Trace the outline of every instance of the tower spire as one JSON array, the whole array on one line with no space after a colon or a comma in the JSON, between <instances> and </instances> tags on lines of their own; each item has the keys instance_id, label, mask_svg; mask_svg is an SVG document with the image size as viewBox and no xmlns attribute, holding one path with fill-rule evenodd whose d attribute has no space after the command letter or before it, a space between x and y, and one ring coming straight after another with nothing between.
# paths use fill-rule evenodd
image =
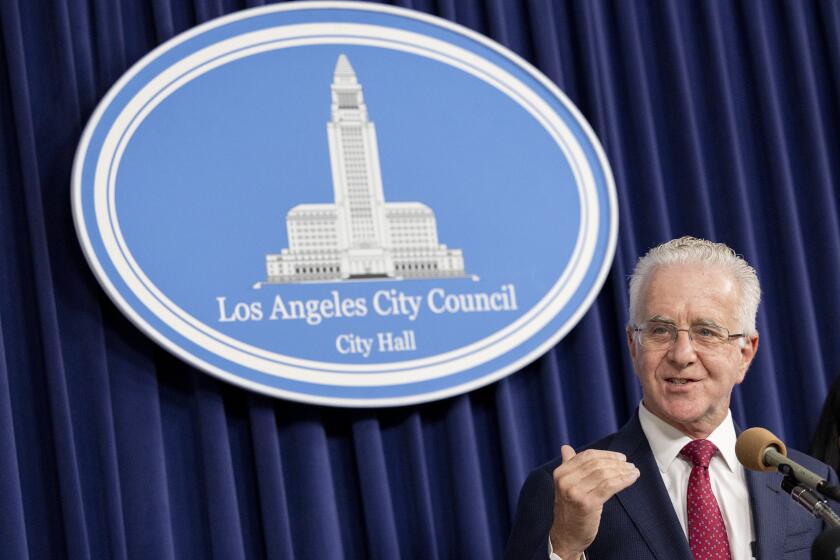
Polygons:
<instances>
[{"instance_id":1,"label":"tower spire","mask_svg":"<svg viewBox=\"0 0 840 560\"><path fill-rule=\"evenodd\" d=\"M342 53L339 56L335 67L334 76L334 83L357 83L356 74L346 55Z\"/></svg>"},{"instance_id":2,"label":"tower spire","mask_svg":"<svg viewBox=\"0 0 840 560\"><path fill-rule=\"evenodd\" d=\"M333 121L351 121L366 122L368 118L361 85L357 80L356 74L346 55L342 53L337 60L334 72L333 82L331 87L332 95L332 109Z\"/></svg>"}]
</instances>

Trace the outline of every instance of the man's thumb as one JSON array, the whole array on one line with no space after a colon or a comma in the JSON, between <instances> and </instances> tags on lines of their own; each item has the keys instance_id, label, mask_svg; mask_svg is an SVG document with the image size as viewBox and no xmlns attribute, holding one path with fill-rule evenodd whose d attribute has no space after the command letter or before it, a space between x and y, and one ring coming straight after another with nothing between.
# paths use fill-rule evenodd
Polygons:
<instances>
[{"instance_id":1,"label":"man's thumb","mask_svg":"<svg viewBox=\"0 0 840 560\"><path fill-rule=\"evenodd\" d=\"M574 449L569 445L561 445L561 454L563 463L564 463L573 458L576 454Z\"/></svg>"}]
</instances>

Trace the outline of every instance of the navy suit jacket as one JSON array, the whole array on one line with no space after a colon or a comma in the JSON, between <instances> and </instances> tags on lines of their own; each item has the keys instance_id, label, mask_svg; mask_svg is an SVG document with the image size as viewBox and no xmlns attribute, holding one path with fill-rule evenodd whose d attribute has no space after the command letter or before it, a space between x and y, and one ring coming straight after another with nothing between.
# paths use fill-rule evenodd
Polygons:
<instances>
[{"instance_id":1,"label":"navy suit jacket","mask_svg":"<svg viewBox=\"0 0 840 560\"><path fill-rule=\"evenodd\" d=\"M693 560L688 542L674 510L652 452L635 413L627 424L615 433L587 447L622 452L640 471L640 477L634 484L612 497L605 503L597 537L586 552L587 560L627 559L640 560ZM809 560L812 543L824 528L822 522L812 516L780 488L782 476L776 472L763 473L746 470L746 474L755 531L755 557L759 560ZM548 537L553 518L553 470L563 462L558 458L531 472L521 490L513 526L504 558L508 560L547 560ZM837 478L833 470L819 461L794 450L789 450L789 458L836 484Z\"/></svg>"}]
</instances>

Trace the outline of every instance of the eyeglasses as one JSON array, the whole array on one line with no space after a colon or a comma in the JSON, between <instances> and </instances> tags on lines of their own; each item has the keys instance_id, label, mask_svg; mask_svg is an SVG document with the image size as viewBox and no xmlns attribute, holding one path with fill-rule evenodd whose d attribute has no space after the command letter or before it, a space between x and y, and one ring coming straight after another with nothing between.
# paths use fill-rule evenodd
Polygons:
<instances>
[{"instance_id":1,"label":"eyeglasses","mask_svg":"<svg viewBox=\"0 0 840 560\"><path fill-rule=\"evenodd\" d=\"M697 350L716 350L734 339L745 337L745 333L730 334L728 329L714 325L693 325L686 329L679 329L675 324L658 322L647 322L638 327L633 326L633 331L637 333L639 341L643 346L655 349L663 349L668 348L675 343L679 332L687 332L689 339Z\"/></svg>"}]
</instances>

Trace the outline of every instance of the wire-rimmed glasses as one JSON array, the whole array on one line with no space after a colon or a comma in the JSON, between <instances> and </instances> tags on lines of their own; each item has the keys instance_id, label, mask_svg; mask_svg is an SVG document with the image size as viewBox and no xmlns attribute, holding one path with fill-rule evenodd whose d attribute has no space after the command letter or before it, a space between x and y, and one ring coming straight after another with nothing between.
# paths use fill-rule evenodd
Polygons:
<instances>
[{"instance_id":1,"label":"wire-rimmed glasses","mask_svg":"<svg viewBox=\"0 0 840 560\"><path fill-rule=\"evenodd\" d=\"M732 340L745 337L744 333L730 334L729 330L723 327L712 324L701 324L693 325L688 328L677 328L676 324L655 321L651 321L632 328L638 337L639 342L644 346L656 349L668 348L675 343L679 332L686 332L695 349L710 350L717 350Z\"/></svg>"}]
</instances>

